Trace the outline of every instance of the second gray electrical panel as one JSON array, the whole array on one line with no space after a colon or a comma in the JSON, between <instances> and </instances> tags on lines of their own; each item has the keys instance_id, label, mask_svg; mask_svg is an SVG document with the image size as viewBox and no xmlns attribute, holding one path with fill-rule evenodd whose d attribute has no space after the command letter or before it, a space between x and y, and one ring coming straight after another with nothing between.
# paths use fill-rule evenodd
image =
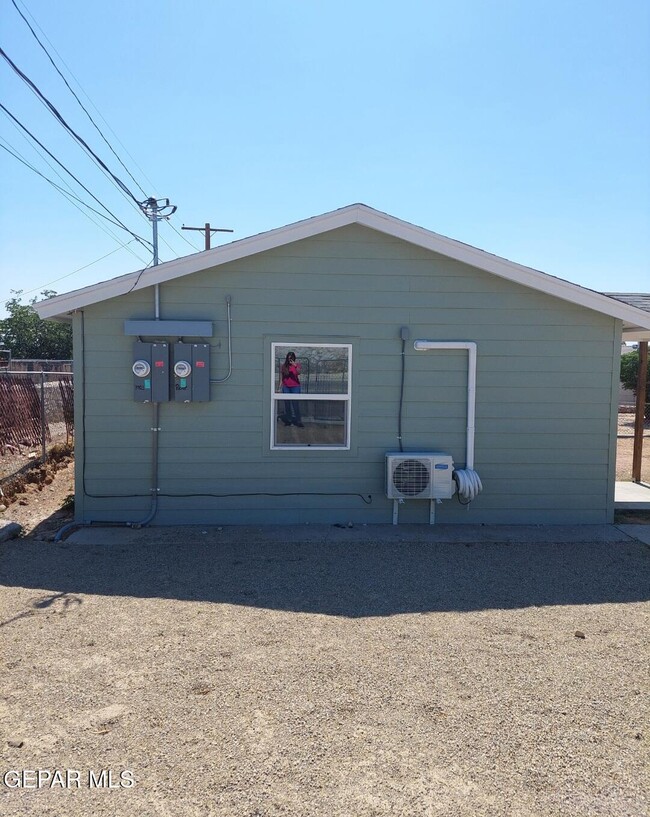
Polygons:
<instances>
[{"instance_id":1,"label":"second gray electrical panel","mask_svg":"<svg viewBox=\"0 0 650 817\"><path fill-rule=\"evenodd\" d=\"M189 343L179 342L172 345L173 399L178 402L210 402L210 345L201 343Z\"/></svg>"}]
</instances>

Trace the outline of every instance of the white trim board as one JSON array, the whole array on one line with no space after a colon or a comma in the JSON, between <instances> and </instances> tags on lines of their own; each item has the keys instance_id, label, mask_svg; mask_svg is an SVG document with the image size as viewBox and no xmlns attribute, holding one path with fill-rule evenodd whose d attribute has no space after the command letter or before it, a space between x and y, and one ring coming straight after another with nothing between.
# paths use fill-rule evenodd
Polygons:
<instances>
[{"instance_id":1,"label":"white trim board","mask_svg":"<svg viewBox=\"0 0 650 817\"><path fill-rule=\"evenodd\" d=\"M155 267L138 271L51 298L36 304L35 308L40 317L65 319L68 314L83 307L197 272L353 224L358 224L391 236L558 298L622 320L628 333L636 331L650 331L650 313L597 292L508 260L401 220L362 204L353 204L346 207L208 250L163 263Z\"/></svg>"}]
</instances>

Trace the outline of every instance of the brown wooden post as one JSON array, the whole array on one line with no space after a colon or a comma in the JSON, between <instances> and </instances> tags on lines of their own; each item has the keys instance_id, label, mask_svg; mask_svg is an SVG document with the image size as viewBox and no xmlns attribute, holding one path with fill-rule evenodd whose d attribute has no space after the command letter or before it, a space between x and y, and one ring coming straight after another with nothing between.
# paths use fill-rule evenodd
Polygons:
<instances>
[{"instance_id":1,"label":"brown wooden post","mask_svg":"<svg viewBox=\"0 0 650 817\"><path fill-rule=\"evenodd\" d=\"M643 445L644 419L645 414L647 383L648 355L648 341L639 341L639 367L637 376L636 399L635 427L634 434L633 458L632 469L632 481L636 483L641 483L641 472Z\"/></svg>"}]
</instances>

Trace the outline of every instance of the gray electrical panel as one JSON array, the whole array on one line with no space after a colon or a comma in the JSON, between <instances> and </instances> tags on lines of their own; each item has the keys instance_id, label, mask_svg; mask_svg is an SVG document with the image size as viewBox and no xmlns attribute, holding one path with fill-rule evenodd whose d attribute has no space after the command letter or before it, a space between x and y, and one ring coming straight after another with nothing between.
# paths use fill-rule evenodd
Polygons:
<instances>
[{"instance_id":1,"label":"gray electrical panel","mask_svg":"<svg viewBox=\"0 0 650 817\"><path fill-rule=\"evenodd\" d=\"M134 379L134 400L138 402L169 402L169 344L164 342L148 343L136 341L133 345L133 363L132 368Z\"/></svg>"},{"instance_id":2,"label":"gray electrical panel","mask_svg":"<svg viewBox=\"0 0 650 817\"><path fill-rule=\"evenodd\" d=\"M210 398L210 344L194 344L179 342L172 345L173 400L186 403L193 402L208 402Z\"/></svg>"}]
</instances>

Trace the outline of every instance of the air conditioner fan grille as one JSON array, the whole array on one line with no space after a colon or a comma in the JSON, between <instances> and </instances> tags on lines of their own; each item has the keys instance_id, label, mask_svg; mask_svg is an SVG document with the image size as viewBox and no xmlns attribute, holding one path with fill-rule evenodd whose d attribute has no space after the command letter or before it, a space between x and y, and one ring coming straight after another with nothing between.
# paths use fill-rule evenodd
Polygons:
<instances>
[{"instance_id":1,"label":"air conditioner fan grille","mask_svg":"<svg viewBox=\"0 0 650 817\"><path fill-rule=\"evenodd\" d=\"M406 496L417 496L426 490L430 481L430 475L429 470L422 461L415 459L407 459L398 463L393 473L393 483L397 491Z\"/></svg>"}]
</instances>

